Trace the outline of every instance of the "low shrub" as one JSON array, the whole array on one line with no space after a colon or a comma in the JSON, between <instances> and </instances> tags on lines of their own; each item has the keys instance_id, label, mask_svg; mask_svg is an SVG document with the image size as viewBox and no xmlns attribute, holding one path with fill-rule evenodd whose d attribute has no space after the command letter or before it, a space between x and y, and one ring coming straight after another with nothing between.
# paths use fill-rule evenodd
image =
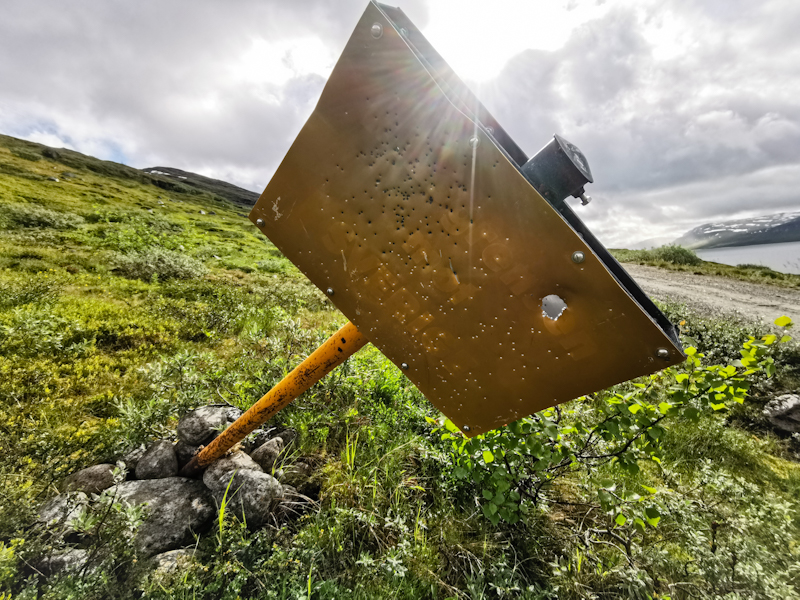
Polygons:
<instances>
[{"instance_id":1,"label":"low shrub","mask_svg":"<svg viewBox=\"0 0 800 600\"><path fill-rule=\"evenodd\" d=\"M79 216L72 214L45 208L34 204L9 204L4 207L0 221L4 229L14 229L24 227L29 227L63 229L72 229L83 223L83 219Z\"/></svg>"},{"instance_id":2,"label":"low shrub","mask_svg":"<svg viewBox=\"0 0 800 600\"><path fill-rule=\"evenodd\" d=\"M197 260L184 254L162 248L157 245L147 249L120 256L116 261L116 272L129 279L151 280L155 278L159 280L182 279L190 279L203 276L206 272L205 266Z\"/></svg>"}]
</instances>

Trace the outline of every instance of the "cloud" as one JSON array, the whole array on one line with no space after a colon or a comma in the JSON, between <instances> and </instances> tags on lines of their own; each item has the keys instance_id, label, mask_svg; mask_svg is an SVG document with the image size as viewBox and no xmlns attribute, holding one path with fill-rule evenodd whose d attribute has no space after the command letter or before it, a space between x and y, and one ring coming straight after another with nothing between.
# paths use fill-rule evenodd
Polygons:
<instances>
[{"instance_id":1,"label":"cloud","mask_svg":"<svg viewBox=\"0 0 800 600\"><path fill-rule=\"evenodd\" d=\"M792 1L697 0L573 0L564 10L548 5L548 18L576 19L552 28L567 32L561 44L536 45L537 32L548 25L515 18L510 2L497 4L506 14L509 35L531 37L530 48L511 57L495 78L473 88L523 149L532 155L557 132L583 149L596 177L589 191L596 201L579 212L609 245L684 231L703 222L755 211L797 210L800 146L800 6ZM13 58L0 62L0 131L140 166L167 165L226 179L258 192L263 188L316 103L329 72L366 6L365 0L323 1L242 0L233 5L201 0L122 2L5 1L0 28L0 55ZM420 27L447 34L446 13L425 0L402 3L404 11ZM491 53L492 38L477 40ZM503 28L493 26L487 35L504 35ZM475 36L464 36L463 44L476 44Z\"/></svg>"}]
</instances>

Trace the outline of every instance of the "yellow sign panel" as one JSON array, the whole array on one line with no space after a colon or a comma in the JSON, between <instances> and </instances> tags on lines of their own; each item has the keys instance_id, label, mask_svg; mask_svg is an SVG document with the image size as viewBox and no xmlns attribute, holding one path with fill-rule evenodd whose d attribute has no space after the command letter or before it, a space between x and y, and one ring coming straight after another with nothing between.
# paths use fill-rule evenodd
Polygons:
<instances>
[{"instance_id":1,"label":"yellow sign panel","mask_svg":"<svg viewBox=\"0 0 800 600\"><path fill-rule=\"evenodd\" d=\"M587 244L525 178L484 129L455 105L378 5L370 4L341 56L314 111L251 213L251 219L332 301L450 419L471 436L556 404L683 361L682 352L621 285Z\"/></svg>"}]
</instances>

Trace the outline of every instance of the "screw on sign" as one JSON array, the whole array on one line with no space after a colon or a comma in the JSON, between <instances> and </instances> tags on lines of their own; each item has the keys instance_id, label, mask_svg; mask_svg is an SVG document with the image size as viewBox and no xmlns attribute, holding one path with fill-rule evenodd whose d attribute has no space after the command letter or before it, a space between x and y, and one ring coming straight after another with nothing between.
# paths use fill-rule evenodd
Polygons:
<instances>
[{"instance_id":1,"label":"screw on sign","mask_svg":"<svg viewBox=\"0 0 800 600\"><path fill-rule=\"evenodd\" d=\"M369 341L400 368L427 398L470 437L556 404L681 362L684 358L675 328L581 221L566 201L570 196L588 202L583 186L593 181L587 159L576 146L557 135L530 159L463 83L400 9L370 2L333 71L314 110L249 216L253 222L351 320L188 464L183 473L194 473L210 463Z\"/></svg>"}]
</instances>

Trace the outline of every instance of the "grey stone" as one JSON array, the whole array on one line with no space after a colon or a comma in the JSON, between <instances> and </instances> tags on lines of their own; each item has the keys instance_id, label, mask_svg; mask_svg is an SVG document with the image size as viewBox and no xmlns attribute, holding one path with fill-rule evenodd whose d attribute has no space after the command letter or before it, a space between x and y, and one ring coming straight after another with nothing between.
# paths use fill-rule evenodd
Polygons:
<instances>
[{"instance_id":1,"label":"grey stone","mask_svg":"<svg viewBox=\"0 0 800 600\"><path fill-rule=\"evenodd\" d=\"M276 430L272 428L267 430L259 429L254 430L243 439L241 443L243 448L249 453L262 445L274 437L270 434Z\"/></svg>"},{"instance_id":2,"label":"grey stone","mask_svg":"<svg viewBox=\"0 0 800 600\"><path fill-rule=\"evenodd\" d=\"M175 452L178 462L179 469L181 468L189 462L199 449L199 446L190 445L182 440L178 440L174 447Z\"/></svg>"},{"instance_id":3,"label":"grey stone","mask_svg":"<svg viewBox=\"0 0 800 600\"><path fill-rule=\"evenodd\" d=\"M54 177L48 177L47 179L48 181L59 182L59 179Z\"/></svg>"},{"instance_id":4,"label":"grey stone","mask_svg":"<svg viewBox=\"0 0 800 600\"><path fill-rule=\"evenodd\" d=\"M274 512L277 520L283 523L293 520L299 517L315 504L308 496L301 494L298 490L291 486L287 485L282 485L282 496Z\"/></svg>"},{"instance_id":5,"label":"grey stone","mask_svg":"<svg viewBox=\"0 0 800 600\"><path fill-rule=\"evenodd\" d=\"M159 479L173 477L178 474L178 460L172 443L165 440L160 440L153 443L146 451L139 461L135 470L137 479Z\"/></svg>"},{"instance_id":6,"label":"grey stone","mask_svg":"<svg viewBox=\"0 0 800 600\"><path fill-rule=\"evenodd\" d=\"M88 504L88 498L86 494L82 492L66 492L53 497L39 508L37 522L45 526L49 529L57 533L62 533L73 531L73 522L77 519Z\"/></svg>"},{"instance_id":7,"label":"grey stone","mask_svg":"<svg viewBox=\"0 0 800 600\"><path fill-rule=\"evenodd\" d=\"M211 405L200 407L187 413L180 419L177 428L178 437L187 444L197 446L208 443L218 435L232 419L228 417L236 413L241 414L239 410L226 405Z\"/></svg>"},{"instance_id":8,"label":"grey stone","mask_svg":"<svg viewBox=\"0 0 800 600\"><path fill-rule=\"evenodd\" d=\"M90 556L89 551L82 549L68 549L68 550L50 555L43 558L36 563L36 569L46 576L52 576L61 573L75 573L86 567L87 562ZM89 568L86 572L90 572L94 569Z\"/></svg>"},{"instance_id":9,"label":"grey stone","mask_svg":"<svg viewBox=\"0 0 800 600\"><path fill-rule=\"evenodd\" d=\"M216 511L211 495L201 481L178 477L171 478L123 482L115 488L118 499L132 505L147 505L147 515L135 536L135 542L138 550L144 556L151 556L181 547L194 542L194 534L205 530Z\"/></svg>"},{"instance_id":10,"label":"grey stone","mask_svg":"<svg viewBox=\"0 0 800 600\"><path fill-rule=\"evenodd\" d=\"M763 413L775 428L785 432L794 433L800 432L800 396L795 394L784 394L773 399L767 403L763 410Z\"/></svg>"},{"instance_id":11,"label":"grey stone","mask_svg":"<svg viewBox=\"0 0 800 600\"><path fill-rule=\"evenodd\" d=\"M261 468L252 458L242 451L237 451L212 463L203 474L203 483L210 489L215 492L220 491L224 492L232 478L234 471L242 471L249 470L262 472Z\"/></svg>"},{"instance_id":12,"label":"grey stone","mask_svg":"<svg viewBox=\"0 0 800 600\"><path fill-rule=\"evenodd\" d=\"M279 482L272 476L260 471L248 470L242 470L234 472L231 484L226 497L224 488L214 492L214 498L220 507L225 496L227 504L226 510L230 511L240 519L247 523L248 528L255 530L264 526L269 522L273 511L277 506L283 496L283 489Z\"/></svg>"},{"instance_id":13,"label":"grey stone","mask_svg":"<svg viewBox=\"0 0 800 600\"><path fill-rule=\"evenodd\" d=\"M132 448L122 455L119 460L123 463L130 474L134 474L139 461L146 451L146 445L142 444Z\"/></svg>"},{"instance_id":14,"label":"grey stone","mask_svg":"<svg viewBox=\"0 0 800 600\"><path fill-rule=\"evenodd\" d=\"M285 450L289 450L293 445L297 438L297 432L293 429L288 428L282 430L278 433L276 437L280 437L283 441Z\"/></svg>"},{"instance_id":15,"label":"grey stone","mask_svg":"<svg viewBox=\"0 0 800 600\"><path fill-rule=\"evenodd\" d=\"M80 491L90 494L97 494L110 487L114 484L113 471L116 465L108 464L99 464L78 471L70 475L64 480L62 488L65 491Z\"/></svg>"},{"instance_id":16,"label":"grey stone","mask_svg":"<svg viewBox=\"0 0 800 600\"><path fill-rule=\"evenodd\" d=\"M281 481L282 484L292 486L298 488L312 477L314 473L314 468L308 463L304 461L298 461L290 465L283 468L283 473Z\"/></svg>"},{"instance_id":17,"label":"grey stone","mask_svg":"<svg viewBox=\"0 0 800 600\"><path fill-rule=\"evenodd\" d=\"M161 575L166 575L175 573L189 565L197 554L195 548L185 548L168 551L154 556L150 560L155 572Z\"/></svg>"},{"instance_id":18,"label":"grey stone","mask_svg":"<svg viewBox=\"0 0 800 600\"><path fill-rule=\"evenodd\" d=\"M283 450L284 444L282 438L278 437L270 440L260 446L251 453L251 458L266 472L271 473L275 464Z\"/></svg>"}]
</instances>

